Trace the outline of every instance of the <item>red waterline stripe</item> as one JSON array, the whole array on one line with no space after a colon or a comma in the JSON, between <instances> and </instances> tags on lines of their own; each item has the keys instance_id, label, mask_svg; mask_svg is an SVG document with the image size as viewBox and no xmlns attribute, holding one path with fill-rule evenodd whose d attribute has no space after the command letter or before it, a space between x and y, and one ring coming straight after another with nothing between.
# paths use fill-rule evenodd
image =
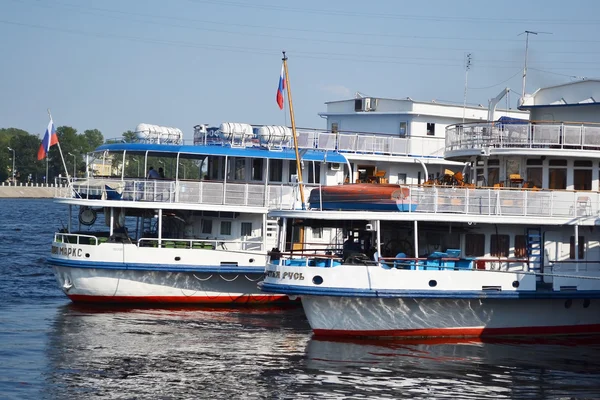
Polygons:
<instances>
[{"instance_id":1,"label":"red waterline stripe","mask_svg":"<svg viewBox=\"0 0 600 400\"><path fill-rule=\"evenodd\" d=\"M95 303L144 304L239 304L260 304L288 302L291 300L285 295L244 295L235 297L225 296L207 297L209 296L100 296L78 295L67 295L72 301L78 303Z\"/></svg>"},{"instance_id":2,"label":"red waterline stripe","mask_svg":"<svg viewBox=\"0 0 600 400\"><path fill-rule=\"evenodd\" d=\"M396 330L339 330L313 329L315 336L330 336L377 337L404 337L408 338L427 337L471 337L504 336L539 335L587 334L593 334L600 333L600 324L591 324L587 325L549 326L518 327L494 328L476 327L478 328L440 328L418 329Z\"/></svg>"}]
</instances>

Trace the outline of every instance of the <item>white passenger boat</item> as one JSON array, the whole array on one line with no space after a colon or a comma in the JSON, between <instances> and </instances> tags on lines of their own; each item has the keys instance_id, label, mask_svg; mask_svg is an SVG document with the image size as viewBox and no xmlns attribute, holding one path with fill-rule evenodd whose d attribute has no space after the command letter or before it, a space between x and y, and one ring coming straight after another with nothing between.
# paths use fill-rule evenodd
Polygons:
<instances>
[{"instance_id":1,"label":"white passenger boat","mask_svg":"<svg viewBox=\"0 0 600 400\"><path fill-rule=\"evenodd\" d=\"M600 235L597 228L600 212L600 151L599 104L589 100L600 96L600 81L587 81L541 89L523 103L522 108L530 110L533 122L511 121L460 124L447 128L445 155L447 159L466 163L462 183L437 181L433 184L411 187L406 200L416 208L401 212L341 211L321 209L319 204L310 204L310 209L271 211L271 216L285 219L284 224L337 229L326 249L306 249L283 253L268 264L265 281L259 285L265 293L284 293L301 297L307 317L316 335L429 337L452 336L519 335L600 333ZM557 121L540 121L550 115L561 116ZM592 122L572 122L590 118Z\"/></svg>"},{"instance_id":2,"label":"white passenger boat","mask_svg":"<svg viewBox=\"0 0 600 400\"><path fill-rule=\"evenodd\" d=\"M57 202L69 205L68 225L55 234L49 261L53 268L59 285L70 299L77 302L144 303L263 303L287 301L287 295L261 293L256 285L263 276L268 250L276 246L277 221L266 217L269 207L286 208L300 207L290 165L297 163L294 151L290 146L291 130L286 127L225 123L218 128L195 127L195 145L183 145L181 130L142 124L137 127L137 143L114 142L101 145L88 159L89 177L73 181L72 191L66 196L58 194ZM315 162L327 168L328 163L346 163L343 155L315 149L303 152L306 168Z\"/></svg>"}]
</instances>

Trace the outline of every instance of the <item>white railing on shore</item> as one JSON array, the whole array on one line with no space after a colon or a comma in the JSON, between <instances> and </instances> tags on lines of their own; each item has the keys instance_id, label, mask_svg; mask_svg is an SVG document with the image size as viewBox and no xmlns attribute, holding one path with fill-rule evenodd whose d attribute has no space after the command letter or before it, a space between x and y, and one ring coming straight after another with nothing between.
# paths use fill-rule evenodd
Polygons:
<instances>
[{"instance_id":1,"label":"white railing on shore","mask_svg":"<svg viewBox=\"0 0 600 400\"><path fill-rule=\"evenodd\" d=\"M359 132L340 132L336 133L320 130L298 129L298 147L302 149L311 149L325 151L334 151L342 153L373 154L406 156L413 155L431 157L442 157L444 148L443 137L419 136L411 136L401 137L391 134L378 134ZM198 145L226 145L231 144L212 132L195 134L194 143ZM291 138L281 136L272 141L278 145L272 148L293 148L293 142ZM255 139L250 139L237 145L244 147L253 147L260 146L260 142Z\"/></svg>"},{"instance_id":2,"label":"white railing on shore","mask_svg":"<svg viewBox=\"0 0 600 400\"><path fill-rule=\"evenodd\" d=\"M577 149L600 150L600 125L585 124L547 123L494 123L478 123L453 125L446 128L446 139L445 146L446 152L475 149L494 148L540 148L563 149Z\"/></svg>"},{"instance_id":3,"label":"white railing on shore","mask_svg":"<svg viewBox=\"0 0 600 400\"><path fill-rule=\"evenodd\" d=\"M57 192L57 197L68 198L78 198L94 200L116 200L142 202L180 203L261 207L284 209L290 209L299 207L297 199L299 198L297 186L288 184L268 185L261 183L235 183L207 181L176 181L150 180L123 180L116 179L79 179L74 181L72 191ZM312 187L305 187L305 192L307 199Z\"/></svg>"}]
</instances>

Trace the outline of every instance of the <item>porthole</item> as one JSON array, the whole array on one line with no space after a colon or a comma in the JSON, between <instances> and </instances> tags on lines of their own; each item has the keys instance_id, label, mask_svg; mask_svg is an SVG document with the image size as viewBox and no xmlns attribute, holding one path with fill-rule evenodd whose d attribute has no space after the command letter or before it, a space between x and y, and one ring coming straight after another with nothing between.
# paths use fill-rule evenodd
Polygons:
<instances>
[{"instance_id":1,"label":"porthole","mask_svg":"<svg viewBox=\"0 0 600 400\"><path fill-rule=\"evenodd\" d=\"M590 299L584 299L583 304L583 308L587 308L589 307L591 303Z\"/></svg>"},{"instance_id":2,"label":"porthole","mask_svg":"<svg viewBox=\"0 0 600 400\"><path fill-rule=\"evenodd\" d=\"M520 285L519 281L513 281L512 284L513 288L518 288Z\"/></svg>"},{"instance_id":3,"label":"porthole","mask_svg":"<svg viewBox=\"0 0 600 400\"><path fill-rule=\"evenodd\" d=\"M323 279L322 277L317 275L313 277L312 282L316 285L321 285L323 283Z\"/></svg>"},{"instance_id":4,"label":"porthole","mask_svg":"<svg viewBox=\"0 0 600 400\"><path fill-rule=\"evenodd\" d=\"M89 258L90 256L89 252L88 254L87 252L85 255L86 258Z\"/></svg>"},{"instance_id":5,"label":"porthole","mask_svg":"<svg viewBox=\"0 0 600 400\"><path fill-rule=\"evenodd\" d=\"M435 280L430 280L429 283L428 283L430 287L436 287L437 285L437 281Z\"/></svg>"},{"instance_id":6,"label":"porthole","mask_svg":"<svg viewBox=\"0 0 600 400\"><path fill-rule=\"evenodd\" d=\"M572 301L573 300L569 299L565 301L565 308L569 309L572 305Z\"/></svg>"},{"instance_id":7,"label":"porthole","mask_svg":"<svg viewBox=\"0 0 600 400\"><path fill-rule=\"evenodd\" d=\"M176 262L177 261L180 261L181 259L182 258L178 256L174 258Z\"/></svg>"},{"instance_id":8,"label":"porthole","mask_svg":"<svg viewBox=\"0 0 600 400\"><path fill-rule=\"evenodd\" d=\"M250 258L249 261L250 263L254 263L255 259L254 258Z\"/></svg>"}]
</instances>

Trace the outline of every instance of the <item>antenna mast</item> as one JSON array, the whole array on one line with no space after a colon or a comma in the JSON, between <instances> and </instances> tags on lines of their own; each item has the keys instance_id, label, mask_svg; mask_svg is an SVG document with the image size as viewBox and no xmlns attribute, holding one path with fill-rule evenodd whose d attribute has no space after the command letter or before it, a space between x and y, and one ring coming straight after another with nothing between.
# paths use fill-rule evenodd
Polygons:
<instances>
[{"instance_id":1,"label":"antenna mast","mask_svg":"<svg viewBox=\"0 0 600 400\"><path fill-rule=\"evenodd\" d=\"M463 115L463 125L465 122L465 116L467 99L468 83L468 73L470 69L472 60L472 55L473 54L470 53L466 54L465 65L465 83L464 94Z\"/></svg>"},{"instance_id":2,"label":"antenna mast","mask_svg":"<svg viewBox=\"0 0 600 400\"><path fill-rule=\"evenodd\" d=\"M527 30L518 35L519 36L525 34L526 36L525 60L524 65L523 73L522 92L522 97L521 101L525 100L524 99L526 88L527 63L528 61L528 42L529 36L530 34L534 35L543 34L552 34L549 32L541 32L529 31Z\"/></svg>"}]
</instances>

